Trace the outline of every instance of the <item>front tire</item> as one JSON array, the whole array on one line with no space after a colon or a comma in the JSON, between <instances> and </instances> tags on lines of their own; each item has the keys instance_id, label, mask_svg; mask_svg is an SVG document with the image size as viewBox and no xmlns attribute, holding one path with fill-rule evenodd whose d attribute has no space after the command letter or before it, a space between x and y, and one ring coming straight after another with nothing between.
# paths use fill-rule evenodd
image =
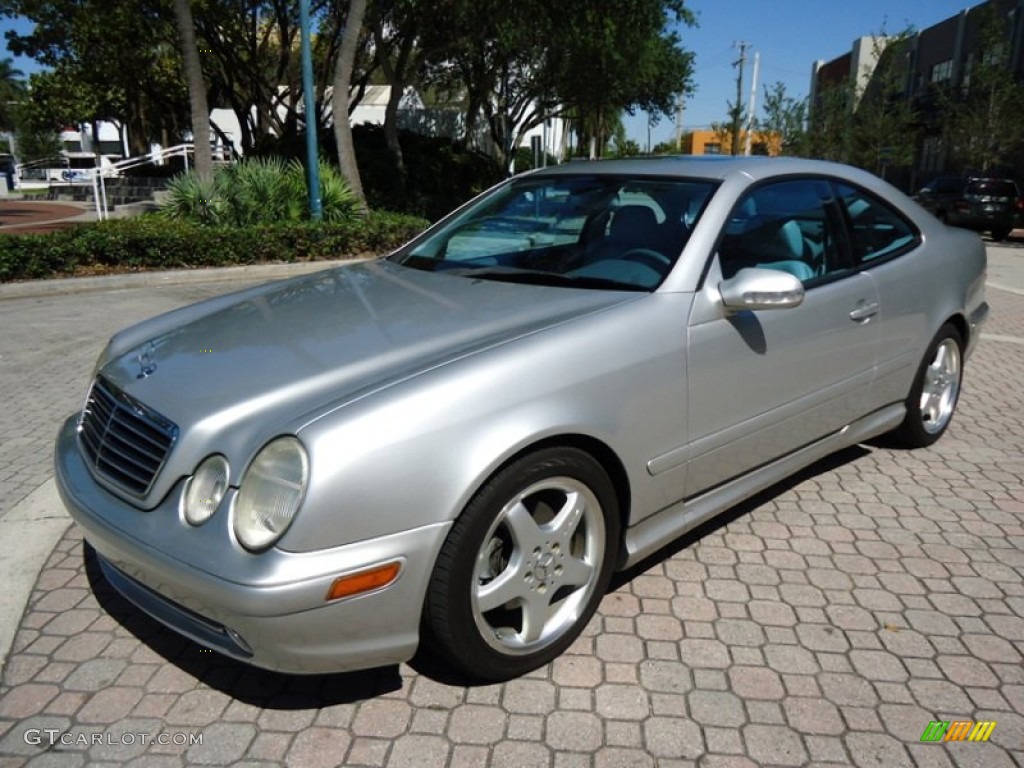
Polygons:
<instances>
[{"instance_id":1,"label":"front tire","mask_svg":"<svg viewBox=\"0 0 1024 768\"><path fill-rule=\"evenodd\" d=\"M903 423L892 435L901 443L909 447L926 447L937 441L946 431L955 411L959 397L962 379L963 338L953 324L946 324L940 330L930 345L919 369L909 396L906 402L907 412Z\"/></svg>"},{"instance_id":2,"label":"front tire","mask_svg":"<svg viewBox=\"0 0 1024 768\"><path fill-rule=\"evenodd\" d=\"M454 524L440 552L428 588L423 624L429 647L445 664L475 681L498 681L520 676L553 660L575 640L592 616L608 586L619 541L619 512L612 483L598 462L578 448L548 448L523 457L503 468L482 487Z\"/></svg>"}]
</instances>

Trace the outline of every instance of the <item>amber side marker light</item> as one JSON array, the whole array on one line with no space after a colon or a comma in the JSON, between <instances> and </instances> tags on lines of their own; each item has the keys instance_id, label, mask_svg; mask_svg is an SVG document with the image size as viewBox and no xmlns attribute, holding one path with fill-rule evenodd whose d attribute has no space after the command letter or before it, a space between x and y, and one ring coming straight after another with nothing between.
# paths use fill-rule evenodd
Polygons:
<instances>
[{"instance_id":1,"label":"amber side marker light","mask_svg":"<svg viewBox=\"0 0 1024 768\"><path fill-rule=\"evenodd\" d=\"M337 578L332 584L325 600L331 601L356 595L386 587L395 581L401 570L401 562L392 562L363 571Z\"/></svg>"}]
</instances>

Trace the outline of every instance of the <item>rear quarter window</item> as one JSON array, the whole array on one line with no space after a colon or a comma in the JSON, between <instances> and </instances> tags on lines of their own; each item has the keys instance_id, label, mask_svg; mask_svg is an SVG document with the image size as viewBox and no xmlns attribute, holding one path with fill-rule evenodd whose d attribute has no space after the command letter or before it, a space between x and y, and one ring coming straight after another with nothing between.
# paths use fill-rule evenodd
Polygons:
<instances>
[{"instance_id":1,"label":"rear quarter window","mask_svg":"<svg viewBox=\"0 0 1024 768\"><path fill-rule=\"evenodd\" d=\"M915 227L897 210L867 192L844 184L836 184L837 196L846 213L850 236L850 243L853 259L859 266L897 255L915 247L919 241L919 235Z\"/></svg>"}]
</instances>

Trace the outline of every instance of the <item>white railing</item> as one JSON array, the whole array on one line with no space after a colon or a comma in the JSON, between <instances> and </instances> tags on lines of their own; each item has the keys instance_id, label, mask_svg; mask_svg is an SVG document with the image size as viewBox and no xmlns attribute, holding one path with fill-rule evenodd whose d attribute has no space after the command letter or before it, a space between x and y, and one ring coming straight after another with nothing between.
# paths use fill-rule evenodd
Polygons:
<instances>
[{"instance_id":1,"label":"white railing","mask_svg":"<svg viewBox=\"0 0 1024 768\"><path fill-rule=\"evenodd\" d=\"M189 155L194 152L194 143L183 143L171 147L165 148L143 155L119 161L104 167L92 169L90 174L93 188L97 219L102 220L109 218L106 189L106 178L120 176L121 172L125 170L166 160L175 157L182 157L185 171L189 171Z\"/></svg>"}]
</instances>

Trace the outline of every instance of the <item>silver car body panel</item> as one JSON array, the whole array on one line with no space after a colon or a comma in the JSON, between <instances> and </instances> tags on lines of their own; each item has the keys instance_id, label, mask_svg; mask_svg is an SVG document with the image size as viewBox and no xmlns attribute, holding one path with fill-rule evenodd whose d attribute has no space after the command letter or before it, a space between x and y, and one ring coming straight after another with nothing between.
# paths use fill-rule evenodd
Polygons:
<instances>
[{"instance_id":1,"label":"silver car body panel","mask_svg":"<svg viewBox=\"0 0 1024 768\"><path fill-rule=\"evenodd\" d=\"M153 321L157 331L129 347L99 367L108 380L143 403L160 402L159 412L178 426L181 437L142 506L151 507L160 502L176 482L192 473L198 460L215 451L228 457L234 484L252 455L252 447L301 424L306 413L328 411L336 402L356 399L389 384L482 349L601 308L637 298L637 294L590 291L565 291L438 276L377 261L340 268L246 292L236 303L210 302L211 311L168 326ZM141 377L139 356L146 353L155 371Z\"/></svg>"},{"instance_id":2,"label":"silver car body panel","mask_svg":"<svg viewBox=\"0 0 1024 768\"><path fill-rule=\"evenodd\" d=\"M433 562L449 528L448 524L414 527L404 532L348 546L323 548L316 552L291 553L275 548L256 556L243 550L232 538L229 513L214 515L208 532L190 528L180 517L177 488L164 503L147 513L127 506L103 487L93 482L78 453L74 419L67 420L57 441L56 484L68 509L102 559L168 602L162 605L151 595L141 601L138 592L125 594L147 612L165 622L169 613L185 609L240 636L249 653L238 653L177 621L169 625L200 643L257 666L295 673L317 673L384 664L411 657L417 645L419 614ZM378 564L400 560L402 568L399 578L384 590L330 603L325 598L333 580ZM233 491L222 507L231 507Z\"/></svg>"},{"instance_id":3,"label":"silver car body panel","mask_svg":"<svg viewBox=\"0 0 1024 768\"><path fill-rule=\"evenodd\" d=\"M69 419L57 443L57 481L65 502L105 562L160 596L236 631L252 650L251 664L289 671L323 672L408 660L416 646L423 598L434 560L452 522L486 480L507 461L542 444L569 443L591 450L605 463L622 501L626 532L619 565L631 565L718 512L833 451L897 426L916 371L934 334L948 320L964 328L971 352L984 316L984 249L976 235L946 228L905 196L869 175L824 162L749 160L641 160L559 166L541 174L602 173L715 179L720 183L667 278L651 293L514 284L420 271L384 261L348 266L207 301L140 324L113 337L96 368L113 384L174 422L181 434L148 496L141 501L97 483L79 454L75 418ZM809 287L800 306L752 312L723 307L715 247L735 204L752 184L782 176L822 176L860 185L910 217L920 234L918 247L839 280ZM267 552L253 554L239 545L232 530L234 489L261 445L281 434L296 434L309 454L310 480L302 507L282 539ZM179 510L183 482L211 452L229 459L232 489L208 524L190 527ZM402 560L401 577L386 590L327 604L326 590L335 578L390 558Z\"/></svg>"}]
</instances>

